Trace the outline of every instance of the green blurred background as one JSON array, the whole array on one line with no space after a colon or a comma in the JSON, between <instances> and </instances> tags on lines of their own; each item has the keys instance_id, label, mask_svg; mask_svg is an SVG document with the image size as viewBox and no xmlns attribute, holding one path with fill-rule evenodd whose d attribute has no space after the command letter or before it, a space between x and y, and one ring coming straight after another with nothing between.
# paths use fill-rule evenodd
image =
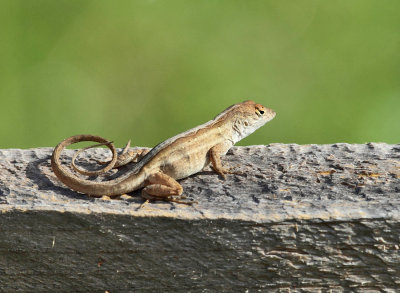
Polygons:
<instances>
[{"instance_id":1,"label":"green blurred background","mask_svg":"<svg viewBox=\"0 0 400 293\"><path fill-rule=\"evenodd\" d=\"M400 0L345 0L329 1L307 0L296 1L176 0L107 1L97 0L0 0L0 148L25 148L54 145L67 136L83 133L97 134L115 141L120 147L131 137L134 145L151 146L173 135L207 121L230 105L250 98L277 111L277 116L274 120L245 140L240 144L266 144L275 142L304 144L345 142L358 143L373 141L399 143L400 103Z\"/></svg>"}]
</instances>

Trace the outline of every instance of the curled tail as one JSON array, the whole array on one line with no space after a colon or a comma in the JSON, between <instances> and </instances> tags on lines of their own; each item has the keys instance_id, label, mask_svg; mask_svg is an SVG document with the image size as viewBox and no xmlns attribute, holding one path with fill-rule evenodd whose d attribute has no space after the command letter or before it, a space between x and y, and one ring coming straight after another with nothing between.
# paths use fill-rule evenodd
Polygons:
<instances>
[{"instance_id":1,"label":"curled tail","mask_svg":"<svg viewBox=\"0 0 400 293\"><path fill-rule=\"evenodd\" d=\"M132 191L142 187L144 176L141 172L131 174L131 173L126 174L113 180L101 182L95 182L80 178L61 165L60 158L61 152L68 146L75 143L86 141L93 141L107 146L112 151L113 157L106 167L98 171L88 172L88 175L98 174L103 173L111 169L115 164L117 160L117 153L113 143L101 137L92 135L76 135L65 139L56 146L52 154L51 163L52 168L58 179L73 190L92 196L101 196L106 195L113 196L118 195Z\"/></svg>"}]
</instances>

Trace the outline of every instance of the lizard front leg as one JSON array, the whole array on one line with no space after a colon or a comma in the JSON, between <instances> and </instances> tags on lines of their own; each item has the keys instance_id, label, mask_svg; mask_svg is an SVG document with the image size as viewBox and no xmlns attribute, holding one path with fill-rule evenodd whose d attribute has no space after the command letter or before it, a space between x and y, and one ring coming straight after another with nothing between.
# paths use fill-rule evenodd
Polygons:
<instances>
[{"instance_id":1,"label":"lizard front leg","mask_svg":"<svg viewBox=\"0 0 400 293\"><path fill-rule=\"evenodd\" d=\"M221 158L221 154L227 153L226 152L226 148L227 148L225 144L217 144L209 150L209 153L208 153L212 168L220 175L225 179L226 179L226 175L224 174L231 173L230 170L227 169L222 166Z\"/></svg>"},{"instance_id":2,"label":"lizard front leg","mask_svg":"<svg viewBox=\"0 0 400 293\"><path fill-rule=\"evenodd\" d=\"M181 185L173 178L161 172L156 173L152 174L147 178L145 187L142 191L142 197L148 200L161 200L174 202L186 204L191 204L195 202L191 202L181 201L182 197L183 189Z\"/></svg>"}]
</instances>

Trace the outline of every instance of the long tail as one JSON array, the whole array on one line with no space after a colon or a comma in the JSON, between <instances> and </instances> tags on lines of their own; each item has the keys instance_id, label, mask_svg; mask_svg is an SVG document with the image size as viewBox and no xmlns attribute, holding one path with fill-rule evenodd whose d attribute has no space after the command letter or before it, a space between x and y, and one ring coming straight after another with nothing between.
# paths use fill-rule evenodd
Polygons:
<instances>
[{"instance_id":1,"label":"long tail","mask_svg":"<svg viewBox=\"0 0 400 293\"><path fill-rule=\"evenodd\" d=\"M61 165L60 158L61 152L68 146L72 144L84 141L94 141L105 145L110 148L113 154L113 157L111 161L104 169L111 169L117 160L117 153L114 145L109 141L101 137L92 135L76 135L68 138L59 143L54 149L51 160L51 165L54 172L59 179L59 180L72 189L79 192L84 193L90 196L101 196L106 195L113 196L118 195L132 191L142 187L144 179L143 172L133 173L128 173L113 180L101 182L95 182L80 178Z\"/></svg>"}]
</instances>

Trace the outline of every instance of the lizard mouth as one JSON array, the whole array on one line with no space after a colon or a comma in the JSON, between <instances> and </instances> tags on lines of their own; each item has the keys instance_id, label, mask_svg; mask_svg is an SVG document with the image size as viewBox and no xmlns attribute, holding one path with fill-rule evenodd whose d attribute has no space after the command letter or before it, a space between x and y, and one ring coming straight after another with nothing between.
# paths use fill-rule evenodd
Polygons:
<instances>
[{"instance_id":1,"label":"lizard mouth","mask_svg":"<svg viewBox=\"0 0 400 293\"><path fill-rule=\"evenodd\" d=\"M266 112L267 121L269 121L273 119L276 115L276 112L274 110L267 108L266 110L267 114Z\"/></svg>"}]
</instances>

